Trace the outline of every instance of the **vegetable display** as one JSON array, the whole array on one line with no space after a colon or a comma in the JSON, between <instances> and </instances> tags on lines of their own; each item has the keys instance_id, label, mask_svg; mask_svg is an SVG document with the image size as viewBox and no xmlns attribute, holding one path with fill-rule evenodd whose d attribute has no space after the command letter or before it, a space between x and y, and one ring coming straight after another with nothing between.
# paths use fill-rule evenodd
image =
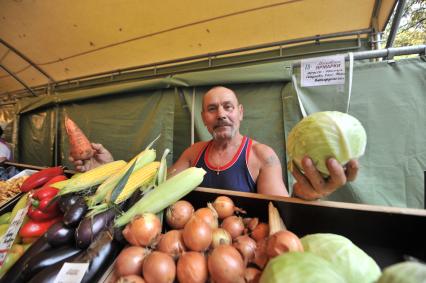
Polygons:
<instances>
[{"instance_id":1,"label":"vegetable display","mask_svg":"<svg viewBox=\"0 0 426 283\"><path fill-rule=\"evenodd\" d=\"M293 127L288 136L287 150L289 157L289 169L293 172L293 162L300 169L302 168L301 163L302 159L306 156L310 157L319 171L327 177L329 174L326 164L326 160L331 157L335 158L340 164L345 165L349 160L358 158L363 155L366 147L367 138L365 130L360 122L354 117L348 114L335 111L326 111L324 112L317 112L308 116L303 119Z\"/></svg>"}]
</instances>

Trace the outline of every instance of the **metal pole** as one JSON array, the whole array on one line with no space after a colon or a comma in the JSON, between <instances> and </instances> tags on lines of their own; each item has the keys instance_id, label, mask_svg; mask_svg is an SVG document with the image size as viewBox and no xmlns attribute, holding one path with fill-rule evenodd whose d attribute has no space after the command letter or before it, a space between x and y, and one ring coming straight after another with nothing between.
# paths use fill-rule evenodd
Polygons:
<instances>
[{"instance_id":1,"label":"metal pole","mask_svg":"<svg viewBox=\"0 0 426 283\"><path fill-rule=\"evenodd\" d=\"M406 0L399 0L398 3L395 13L391 28L387 42L385 48L389 48L392 47L395 39L396 35L404 9L406 2Z\"/></svg>"},{"instance_id":2,"label":"metal pole","mask_svg":"<svg viewBox=\"0 0 426 283\"><path fill-rule=\"evenodd\" d=\"M32 94L35 96L37 96L35 92L27 85L21 80L13 73L1 64L0 63L0 67L4 70L16 80L22 85Z\"/></svg>"},{"instance_id":3,"label":"metal pole","mask_svg":"<svg viewBox=\"0 0 426 283\"><path fill-rule=\"evenodd\" d=\"M400 47L395 48L379 49L380 50L362 51L354 53L354 60L359 60L388 57L413 54L426 54L426 45L420 45L416 46ZM300 60L292 65L294 67L300 67ZM349 55L345 55L345 60L348 61L349 59Z\"/></svg>"},{"instance_id":4,"label":"metal pole","mask_svg":"<svg viewBox=\"0 0 426 283\"><path fill-rule=\"evenodd\" d=\"M157 67L163 65L167 65L184 62L192 61L217 57L219 56L242 52L250 51L258 49L269 48L276 46L286 45L306 42L318 40L342 37L353 36L358 36L362 34L366 34L371 33L372 29L362 29L364 30L359 30L344 32L335 33L323 35L318 35L302 38L269 43L234 49L198 55L176 59L152 63L141 65L135 67L120 69L115 70L106 72L102 72L90 75L77 77L70 79L55 82L56 85L63 83L88 79L98 77L104 76L119 72L123 73L151 67Z\"/></svg>"},{"instance_id":5,"label":"metal pole","mask_svg":"<svg viewBox=\"0 0 426 283\"><path fill-rule=\"evenodd\" d=\"M27 62L34 68L41 73L46 77L52 82L55 82L53 78L50 76L43 70L31 60L26 56L22 53L6 42L2 39L0 37L0 43L1 43L11 50Z\"/></svg>"}]
</instances>

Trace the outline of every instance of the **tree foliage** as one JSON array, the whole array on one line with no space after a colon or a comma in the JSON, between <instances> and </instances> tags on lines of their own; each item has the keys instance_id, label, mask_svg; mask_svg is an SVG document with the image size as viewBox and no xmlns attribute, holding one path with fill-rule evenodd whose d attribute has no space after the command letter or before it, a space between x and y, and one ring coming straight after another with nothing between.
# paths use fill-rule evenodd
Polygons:
<instances>
[{"instance_id":1,"label":"tree foliage","mask_svg":"<svg viewBox=\"0 0 426 283\"><path fill-rule=\"evenodd\" d=\"M416 45L426 44L426 0L407 0L404 9L399 28L398 29L393 46L398 47ZM383 38L385 44L389 35L392 23L394 16L392 16L385 30Z\"/></svg>"}]
</instances>

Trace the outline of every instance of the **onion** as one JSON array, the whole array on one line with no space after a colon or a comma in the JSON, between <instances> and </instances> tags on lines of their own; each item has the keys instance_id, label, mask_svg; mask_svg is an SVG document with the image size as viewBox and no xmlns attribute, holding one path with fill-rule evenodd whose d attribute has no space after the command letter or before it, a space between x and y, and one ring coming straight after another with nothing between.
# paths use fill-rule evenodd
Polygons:
<instances>
[{"instance_id":1,"label":"onion","mask_svg":"<svg viewBox=\"0 0 426 283\"><path fill-rule=\"evenodd\" d=\"M158 236L161 232L161 223L158 217L151 213L146 213L132 220L132 222L127 225L123 231L123 235L127 241L133 245L139 246L143 246L147 247L153 244Z\"/></svg>"},{"instance_id":2,"label":"onion","mask_svg":"<svg viewBox=\"0 0 426 283\"><path fill-rule=\"evenodd\" d=\"M257 242L257 246L256 248L253 262L254 262L262 271L268 261L267 248L267 238L264 238Z\"/></svg>"},{"instance_id":3,"label":"onion","mask_svg":"<svg viewBox=\"0 0 426 283\"><path fill-rule=\"evenodd\" d=\"M269 237L266 250L269 258L272 258L286 252L296 252L294 251L302 252L304 251L303 246L299 238L295 234L290 231L286 230L282 230L275 233Z\"/></svg>"},{"instance_id":4,"label":"onion","mask_svg":"<svg viewBox=\"0 0 426 283\"><path fill-rule=\"evenodd\" d=\"M176 275L176 266L172 257L167 254L158 251L154 251L145 258L143 265L143 276L147 283L173 283Z\"/></svg>"},{"instance_id":5,"label":"onion","mask_svg":"<svg viewBox=\"0 0 426 283\"><path fill-rule=\"evenodd\" d=\"M233 246L229 245L220 245L214 249L208 258L208 269L210 273L211 279L215 282L226 283L230 282L243 283L244 281L244 271L245 269L243 260L239 252Z\"/></svg>"},{"instance_id":6,"label":"onion","mask_svg":"<svg viewBox=\"0 0 426 283\"><path fill-rule=\"evenodd\" d=\"M192 216L194 212L194 208L190 202L184 200L180 200L173 204L173 205L169 206L166 212L166 220L168 225L174 229L182 229Z\"/></svg>"},{"instance_id":7,"label":"onion","mask_svg":"<svg viewBox=\"0 0 426 283\"><path fill-rule=\"evenodd\" d=\"M247 224L246 227L251 231L253 231L259 223L259 219L256 217L254 218L248 218L250 219Z\"/></svg>"},{"instance_id":8,"label":"onion","mask_svg":"<svg viewBox=\"0 0 426 283\"><path fill-rule=\"evenodd\" d=\"M122 250L118 256L115 263L115 272L117 276L121 277L131 275L142 275L142 269L143 261L148 252L145 248L137 246L131 246Z\"/></svg>"},{"instance_id":9,"label":"onion","mask_svg":"<svg viewBox=\"0 0 426 283\"><path fill-rule=\"evenodd\" d=\"M177 278L180 283L203 283L207 281L208 275L207 261L204 255L198 252L187 252L182 254L178 261L177 266Z\"/></svg>"},{"instance_id":10,"label":"onion","mask_svg":"<svg viewBox=\"0 0 426 283\"><path fill-rule=\"evenodd\" d=\"M209 207L202 207L204 208L200 208L195 211L194 215L198 217L204 221L208 224L209 224L212 229L214 229L218 227L218 219L217 214L215 210Z\"/></svg>"},{"instance_id":11,"label":"onion","mask_svg":"<svg viewBox=\"0 0 426 283\"><path fill-rule=\"evenodd\" d=\"M193 251L197 251L199 252L204 251L208 249L211 243L212 239L212 228L204 221L198 217L194 216L188 222L185 226L183 230L183 239L186 247Z\"/></svg>"},{"instance_id":12,"label":"onion","mask_svg":"<svg viewBox=\"0 0 426 283\"><path fill-rule=\"evenodd\" d=\"M247 235L244 235L237 237L234 241L233 245L241 254L243 256L244 264L247 265L247 263L252 261L254 258L254 254L257 246L255 240L254 240Z\"/></svg>"},{"instance_id":13,"label":"onion","mask_svg":"<svg viewBox=\"0 0 426 283\"><path fill-rule=\"evenodd\" d=\"M145 283L145 280L141 277L137 275L129 275L127 276L121 277L115 282L118 283Z\"/></svg>"},{"instance_id":14,"label":"onion","mask_svg":"<svg viewBox=\"0 0 426 283\"><path fill-rule=\"evenodd\" d=\"M182 231L180 230L172 230L161 236L157 247L157 250L168 254L174 258L176 260L182 253L185 249L184 242L183 244Z\"/></svg>"},{"instance_id":15,"label":"onion","mask_svg":"<svg viewBox=\"0 0 426 283\"><path fill-rule=\"evenodd\" d=\"M258 242L263 239L267 237L269 234L269 225L265 223L261 222L252 230L251 237Z\"/></svg>"},{"instance_id":16,"label":"onion","mask_svg":"<svg viewBox=\"0 0 426 283\"><path fill-rule=\"evenodd\" d=\"M213 206L217 213L219 218L221 220L233 215L235 211L242 213L246 213L245 211L235 206L233 202L229 197L225 196L218 196L213 203Z\"/></svg>"},{"instance_id":17,"label":"onion","mask_svg":"<svg viewBox=\"0 0 426 283\"><path fill-rule=\"evenodd\" d=\"M221 225L221 227L229 232L232 238L233 239L234 239L242 234L244 230L244 225L241 217L236 216L232 215L234 216L230 216L224 219Z\"/></svg>"},{"instance_id":18,"label":"onion","mask_svg":"<svg viewBox=\"0 0 426 283\"><path fill-rule=\"evenodd\" d=\"M248 267L247 269L246 267L244 278L245 276L245 281L248 283L258 283L260 279L261 273L262 272L258 269L253 267Z\"/></svg>"},{"instance_id":19,"label":"onion","mask_svg":"<svg viewBox=\"0 0 426 283\"><path fill-rule=\"evenodd\" d=\"M230 234L229 233L229 232L222 228L217 228L213 230L212 235L212 240L211 247L214 248L222 244L228 244L228 245L232 243L232 239Z\"/></svg>"}]
</instances>

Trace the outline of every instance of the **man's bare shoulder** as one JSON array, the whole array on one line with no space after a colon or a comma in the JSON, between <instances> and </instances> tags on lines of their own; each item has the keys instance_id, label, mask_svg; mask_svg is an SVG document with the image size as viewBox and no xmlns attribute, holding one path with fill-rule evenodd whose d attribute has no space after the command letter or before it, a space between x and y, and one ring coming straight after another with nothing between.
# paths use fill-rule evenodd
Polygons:
<instances>
[{"instance_id":1,"label":"man's bare shoulder","mask_svg":"<svg viewBox=\"0 0 426 283\"><path fill-rule=\"evenodd\" d=\"M267 166L280 165L280 161L277 155L273 149L269 146L265 144L260 143L254 140L253 139L252 150L253 154L260 164Z\"/></svg>"},{"instance_id":2,"label":"man's bare shoulder","mask_svg":"<svg viewBox=\"0 0 426 283\"><path fill-rule=\"evenodd\" d=\"M201 141L196 143L195 143L189 147L185 150L184 154L189 160L193 161L198 155L201 150L207 145L209 141Z\"/></svg>"}]
</instances>

